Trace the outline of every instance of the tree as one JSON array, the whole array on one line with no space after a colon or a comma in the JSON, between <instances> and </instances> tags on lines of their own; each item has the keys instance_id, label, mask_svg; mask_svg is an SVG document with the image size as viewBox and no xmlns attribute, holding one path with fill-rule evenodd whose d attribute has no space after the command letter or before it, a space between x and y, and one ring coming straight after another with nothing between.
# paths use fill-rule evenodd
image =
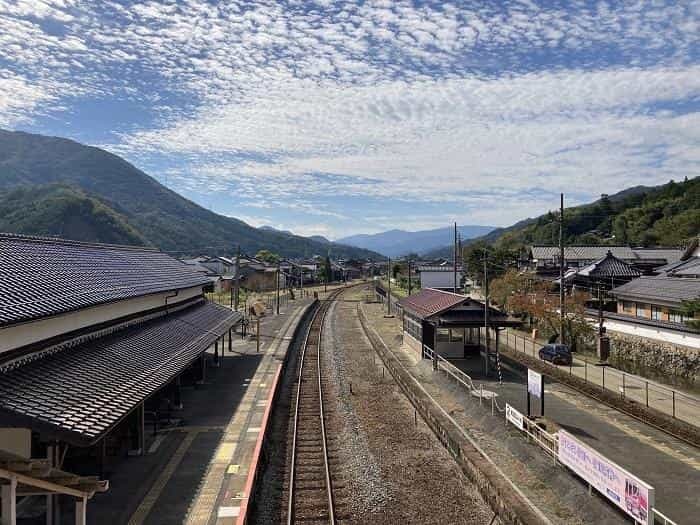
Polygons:
<instances>
[{"instance_id":1,"label":"tree","mask_svg":"<svg viewBox=\"0 0 700 525\"><path fill-rule=\"evenodd\" d=\"M326 256L324 263L324 272L323 270L324 278L325 282L327 283L332 281L332 267L331 263L330 258L329 256Z\"/></svg>"},{"instance_id":2,"label":"tree","mask_svg":"<svg viewBox=\"0 0 700 525\"><path fill-rule=\"evenodd\" d=\"M277 264L280 260L280 256L277 254L270 251L266 249L261 249L263 250L258 251L255 258L260 260L272 264Z\"/></svg>"},{"instance_id":3,"label":"tree","mask_svg":"<svg viewBox=\"0 0 700 525\"><path fill-rule=\"evenodd\" d=\"M540 282L532 285L521 292L513 294L508 301L510 311L516 314L528 316L533 323L552 341L561 338L562 328L564 333L564 340L575 350L579 342L591 337L594 333L594 329L587 321L585 317L585 305L589 295L581 291L565 297L565 304L566 316L562 327L559 313L559 297L551 292L549 283Z\"/></svg>"},{"instance_id":4,"label":"tree","mask_svg":"<svg viewBox=\"0 0 700 525\"><path fill-rule=\"evenodd\" d=\"M526 291L529 279L524 275L514 269L510 269L505 273L490 282L489 289L489 297L492 302L505 309L510 310L512 301L510 300L517 294L521 294Z\"/></svg>"},{"instance_id":5,"label":"tree","mask_svg":"<svg viewBox=\"0 0 700 525\"><path fill-rule=\"evenodd\" d=\"M392 276L395 280L397 277L397 276L401 271L401 266L397 263L395 263L392 267Z\"/></svg>"},{"instance_id":6,"label":"tree","mask_svg":"<svg viewBox=\"0 0 700 525\"><path fill-rule=\"evenodd\" d=\"M700 330L700 319L694 319L700 312L700 296L699 298L692 300L683 301L680 310L682 315L687 318L684 323L689 327Z\"/></svg>"}]
</instances>

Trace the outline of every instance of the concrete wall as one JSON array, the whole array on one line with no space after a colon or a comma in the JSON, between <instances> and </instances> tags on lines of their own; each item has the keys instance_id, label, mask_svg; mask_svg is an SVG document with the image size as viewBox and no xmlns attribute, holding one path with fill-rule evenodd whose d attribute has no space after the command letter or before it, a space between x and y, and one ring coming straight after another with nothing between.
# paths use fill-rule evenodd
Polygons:
<instances>
[{"instance_id":1,"label":"concrete wall","mask_svg":"<svg viewBox=\"0 0 700 525\"><path fill-rule=\"evenodd\" d=\"M625 335L649 339L653 342L686 347L691 349L700 350L700 334L697 334L650 326L634 323L634 318L628 322L610 319L606 319L604 325L609 332L615 332L621 335Z\"/></svg>"},{"instance_id":2,"label":"concrete wall","mask_svg":"<svg viewBox=\"0 0 700 525\"><path fill-rule=\"evenodd\" d=\"M173 292L164 292L83 309L73 312L8 327L0 330L0 353L5 352L63 334L144 311L164 306L166 302L166 297L171 296ZM202 294L202 286L180 290L177 296L168 299L167 303L172 305Z\"/></svg>"},{"instance_id":3,"label":"concrete wall","mask_svg":"<svg viewBox=\"0 0 700 525\"><path fill-rule=\"evenodd\" d=\"M454 275L452 271L441 271L437 272L425 271L420 271L420 278L421 288L452 288L454 284ZM462 276L460 270L457 273L457 282L458 288Z\"/></svg>"},{"instance_id":4,"label":"concrete wall","mask_svg":"<svg viewBox=\"0 0 700 525\"><path fill-rule=\"evenodd\" d=\"M422 353L422 343L413 337L408 333L404 331L403 334L403 342L410 348L420 357Z\"/></svg>"},{"instance_id":5,"label":"concrete wall","mask_svg":"<svg viewBox=\"0 0 700 525\"><path fill-rule=\"evenodd\" d=\"M696 348L674 344L670 342L627 334L614 331L609 327L610 321L605 321L611 341L611 357L613 361L619 360L630 363L639 368L653 370L657 373L665 375L671 375L693 381L697 381L700 377L700 343Z\"/></svg>"},{"instance_id":6,"label":"concrete wall","mask_svg":"<svg viewBox=\"0 0 700 525\"><path fill-rule=\"evenodd\" d=\"M0 450L8 452L26 458L31 458L31 430L27 428L0 428Z\"/></svg>"}]
</instances>

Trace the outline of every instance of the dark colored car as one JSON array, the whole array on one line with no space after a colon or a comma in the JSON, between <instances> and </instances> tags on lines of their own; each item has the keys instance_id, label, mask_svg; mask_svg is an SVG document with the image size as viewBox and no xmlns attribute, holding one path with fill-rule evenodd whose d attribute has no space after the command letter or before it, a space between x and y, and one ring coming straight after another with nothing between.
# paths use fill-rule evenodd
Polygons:
<instances>
[{"instance_id":1,"label":"dark colored car","mask_svg":"<svg viewBox=\"0 0 700 525\"><path fill-rule=\"evenodd\" d=\"M572 355L568 346L563 344L547 344L539 350L539 358L546 361L551 361L553 364L570 365L572 364Z\"/></svg>"}]
</instances>

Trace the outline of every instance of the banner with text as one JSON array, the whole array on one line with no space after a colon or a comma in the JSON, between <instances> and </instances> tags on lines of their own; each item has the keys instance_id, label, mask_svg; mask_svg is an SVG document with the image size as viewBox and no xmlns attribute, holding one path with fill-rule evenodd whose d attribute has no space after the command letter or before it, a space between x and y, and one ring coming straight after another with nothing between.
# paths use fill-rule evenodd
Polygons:
<instances>
[{"instance_id":1,"label":"banner with text","mask_svg":"<svg viewBox=\"0 0 700 525\"><path fill-rule=\"evenodd\" d=\"M564 430L559 430L558 435L558 458L560 462L568 467L588 482L601 493L638 522L647 525L653 523L654 488L644 482L580 441Z\"/></svg>"}]
</instances>

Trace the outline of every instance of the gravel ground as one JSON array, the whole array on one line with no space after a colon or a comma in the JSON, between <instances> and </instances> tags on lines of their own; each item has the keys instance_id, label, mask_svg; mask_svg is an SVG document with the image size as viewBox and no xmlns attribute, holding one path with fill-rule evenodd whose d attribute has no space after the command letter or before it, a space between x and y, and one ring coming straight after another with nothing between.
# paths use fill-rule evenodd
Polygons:
<instances>
[{"instance_id":1,"label":"gravel ground","mask_svg":"<svg viewBox=\"0 0 700 525\"><path fill-rule=\"evenodd\" d=\"M429 429L415 414L414 410L388 372L383 375L383 368L363 333L356 311L358 303L365 296L361 290L345 292L342 300L335 304L327 317L322 356L328 394L326 404L329 410L328 423L334 460L332 465L333 477L342 480L345 512L341 523L356 524L462 524L488 524L494 514L479 495L476 487L465 478L454 461Z\"/></svg>"},{"instance_id":2,"label":"gravel ground","mask_svg":"<svg viewBox=\"0 0 700 525\"><path fill-rule=\"evenodd\" d=\"M543 512L556 524L575 525L587 523L612 524L626 523L624 518L600 498L588 496L585 485L561 468L554 466L551 460L534 445L529 443L516 431L507 426L502 415L498 417L491 416L490 405L479 406L478 400L470 399L464 388L445 378L443 374L434 374L430 361L423 360L401 348L400 324L396 319L383 317L384 307L380 304L361 304L368 320L382 337L387 345L444 409L478 442L481 447L494 461Z\"/></svg>"}]
</instances>

